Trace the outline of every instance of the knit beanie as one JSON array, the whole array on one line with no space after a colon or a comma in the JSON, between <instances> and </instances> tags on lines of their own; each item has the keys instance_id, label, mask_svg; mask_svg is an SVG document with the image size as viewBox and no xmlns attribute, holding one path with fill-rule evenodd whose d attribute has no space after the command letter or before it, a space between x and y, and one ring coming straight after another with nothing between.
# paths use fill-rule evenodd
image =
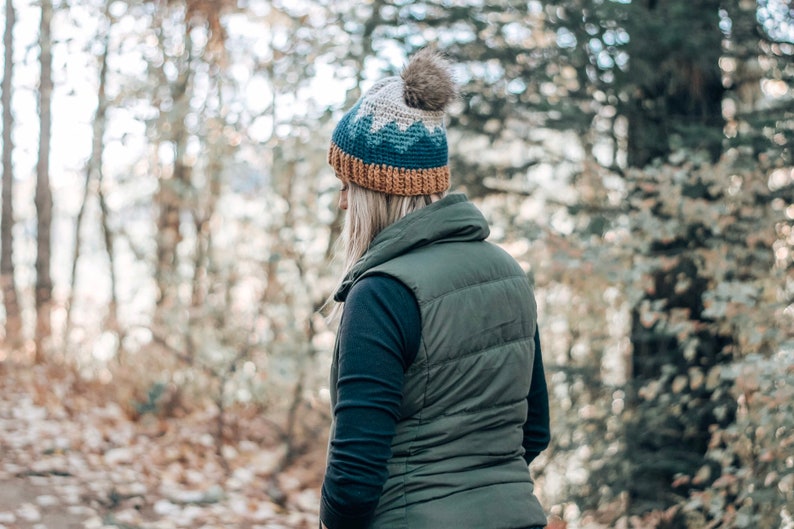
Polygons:
<instances>
[{"instance_id":1,"label":"knit beanie","mask_svg":"<svg viewBox=\"0 0 794 529\"><path fill-rule=\"evenodd\" d=\"M445 110L456 94L449 64L438 52L425 48L414 55L400 75L386 78L376 83L343 117L334 130L327 159L339 178L371 190L402 196L429 195L447 190L450 185L446 131L444 124Z\"/></svg>"}]
</instances>

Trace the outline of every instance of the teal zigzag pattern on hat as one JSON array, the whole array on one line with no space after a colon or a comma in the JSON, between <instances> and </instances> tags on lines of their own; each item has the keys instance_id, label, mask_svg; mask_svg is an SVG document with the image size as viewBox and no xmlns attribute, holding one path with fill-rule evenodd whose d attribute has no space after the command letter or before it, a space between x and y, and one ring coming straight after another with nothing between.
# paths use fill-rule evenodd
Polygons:
<instances>
[{"instance_id":1,"label":"teal zigzag pattern on hat","mask_svg":"<svg viewBox=\"0 0 794 529\"><path fill-rule=\"evenodd\" d=\"M448 153L445 130L440 126L431 132L422 121L416 121L405 130L401 130L396 122L390 122L376 131L372 131L373 116L367 115L355 118L360 105L360 101L339 121L332 138L333 142L343 151L359 159L366 164L382 164L393 167L400 167L408 169L425 169L445 166L448 162Z\"/></svg>"}]
</instances>

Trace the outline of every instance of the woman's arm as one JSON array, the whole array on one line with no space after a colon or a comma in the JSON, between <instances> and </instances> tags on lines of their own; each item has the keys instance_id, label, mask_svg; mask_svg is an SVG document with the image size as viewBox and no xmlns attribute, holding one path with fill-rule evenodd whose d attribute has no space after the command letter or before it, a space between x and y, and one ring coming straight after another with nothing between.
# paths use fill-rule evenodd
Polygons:
<instances>
[{"instance_id":1,"label":"woman's arm","mask_svg":"<svg viewBox=\"0 0 794 529\"><path fill-rule=\"evenodd\" d=\"M385 276L372 276L362 280L353 287L346 301L339 330L337 401L334 411L336 432L330 442L329 460L322 489L320 516L324 527L331 529L355 529L368 527L379 501L383 485L388 477L387 462L391 455L391 445L400 411L405 370L410 366L418 351L421 329L419 309L412 292L399 281Z\"/></svg>"},{"instance_id":2,"label":"woman's arm","mask_svg":"<svg viewBox=\"0 0 794 529\"><path fill-rule=\"evenodd\" d=\"M531 385L527 398L528 406L527 418L523 427L523 446L525 450L524 458L528 465L548 446L550 441L549 408L548 394L542 358L539 334L537 328L534 338L535 352Z\"/></svg>"}]
</instances>

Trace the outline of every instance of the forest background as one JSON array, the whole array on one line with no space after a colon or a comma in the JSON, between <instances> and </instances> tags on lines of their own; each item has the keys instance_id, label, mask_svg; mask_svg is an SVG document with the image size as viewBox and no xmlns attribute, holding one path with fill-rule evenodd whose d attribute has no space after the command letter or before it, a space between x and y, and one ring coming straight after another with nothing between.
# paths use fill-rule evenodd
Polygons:
<instances>
[{"instance_id":1,"label":"forest background","mask_svg":"<svg viewBox=\"0 0 794 529\"><path fill-rule=\"evenodd\" d=\"M451 110L449 129L453 190L467 192L493 224L491 239L516 257L535 283L552 415L552 443L531 468L552 528L794 528L794 5L784 0L477 0L340 2L331 0L6 0L4 14L2 230L2 344L0 348L0 527L32 527L315 527L329 416L327 376L334 336L321 311L340 270L332 258L343 218L336 205L339 186L325 158L335 120L378 78L398 72L413 51L433 43L453 60L462 95Z\"/></svg>"}]
</instances>

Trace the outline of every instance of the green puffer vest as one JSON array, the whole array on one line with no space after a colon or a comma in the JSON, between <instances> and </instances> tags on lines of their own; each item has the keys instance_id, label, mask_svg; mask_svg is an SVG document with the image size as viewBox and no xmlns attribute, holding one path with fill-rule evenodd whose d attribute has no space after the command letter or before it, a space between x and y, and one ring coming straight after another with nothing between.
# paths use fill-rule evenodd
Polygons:
<instances>
[{"instance_id":1,"label":"green puffer vest","mask_svg":"<svg viewBox=\"0 0 794 529\"><path fill-rule=\"evenodd\" d=\"M512 529L546 525L546 517L533 492L533 483L522 455L522 426L527 416L527 397L532 374L536 309L533 291L527 278L515 260L498 247L483 240L490 234L487 223L477 208L461 194L451 195L403 218L380 233L337 291L336 299L342 302L355 282L371 274L385 274L400 280L414 292L421 312L422 332L418 355L405 374L402 408L388 466L389 474L371 528L380 529ZM336 403L337 350L331 370L331 405Z\"/></svg>"}]
</instances>

